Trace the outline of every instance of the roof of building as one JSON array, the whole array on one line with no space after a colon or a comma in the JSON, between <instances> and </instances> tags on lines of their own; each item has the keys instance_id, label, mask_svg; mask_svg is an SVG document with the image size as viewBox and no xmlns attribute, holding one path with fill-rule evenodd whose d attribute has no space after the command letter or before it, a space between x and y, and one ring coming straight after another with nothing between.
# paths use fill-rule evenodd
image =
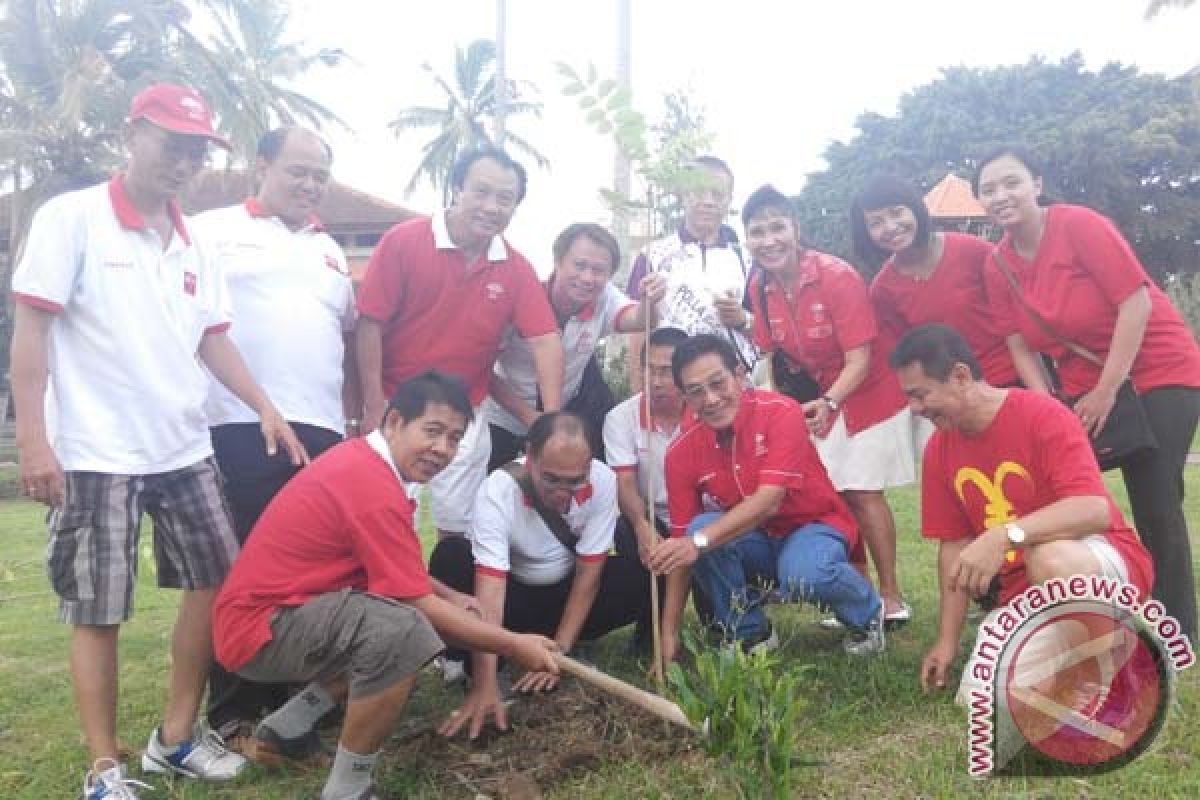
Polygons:
<instances>
[{"instance_id":1,"label":"roof of building","mask_svg":"<svg viewBox=\"0 0 1200 800\"><path fill-rule=\"evenodd\" d=\"M924 201L931 216L936 219L957 218L987 218L987 213L974 196L970 182L952 173L948 174L924 196Z\"/></svg>"},{"instance_id":2,"label":"roof of building","mask_svg":"<svg viewBox=\"0 0 1200 800\"><path fill-rule=\"evenodd\" d=\"M382 233L395 224L418 214L418 213L335 181L331 181L317 213L329 233ZM240 170L205 170L196 176L182 195L181 202L186 212L192 213L235 204L249 196L253 190L251 173Z\"/></svg>"}]
</instances>

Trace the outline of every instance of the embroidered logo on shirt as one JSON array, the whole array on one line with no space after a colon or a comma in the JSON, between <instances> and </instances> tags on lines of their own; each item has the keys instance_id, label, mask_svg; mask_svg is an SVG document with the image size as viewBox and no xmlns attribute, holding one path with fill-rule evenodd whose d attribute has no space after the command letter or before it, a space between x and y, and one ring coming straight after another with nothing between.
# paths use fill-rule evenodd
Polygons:
<instances>
[{"instance_id":1,"label":"embroidered logo on shirt","mask_svg":"<svg viewBox=\"0 0 1200 800\"><path fill-rule=\"evenodd\" d=\"M819 323L827 320L827 314L825 305L821 302L814 302L810 307L812 315L813 321Z\"/></svg>"},{"instance_id":2,"label":"embroidered logo on shirt","mask_svg":"<svg viewBox=\"0 0 1200 800\"><path fill-rule=\"evenodd\" d=\"M197 99L189 95L185 95L180 98L179 103L182 106L189 117L194 120L204 120L204 105Z\"/></svg>"},{"instance_id":3,"label":"embroidered logo on shirt","mask_svg":"<svg viewBox=\"0 0 1200 800\"><path fill-rule=\"evenodd\" d=\"M485 285L485 289L488 301L496 301L504 294L505 290L503 284L492 282Z\"/></svg>"},{"instance_id":4,"label":"embroidered logo on shirt","mask_svg":"<svg viewBox=\"0 0 1200 800\"><path fill-rule=\"evenodd\" d=\"M576 352L590 353L595 347L594 337L591 331L584 331L579 337L576 348Z\"/></svg>"},{"instance_id":5,"label":"embroidered logo on shirt","mask_svg":"<svg viewBox=\"0 0 1200 800\"><path fill-rule=\"evenodd\" d=\"M184 272L183 279L183 284L184 292L190 296L195 296L197 287L197 277L195 273L189 272Z\"/></svg>"},{"instance_id":6,"label":"embroidered logo on shirt","mask_svg":"<svg viewBox=\"0 0 1200 800\"><path fill-rule=\"evenodd\" d=\"M756 433L754 438L755 444L755 449L754 454L757 456L761 456L766 455L767 449L765 439L765 433L759 432Z\"/></svg>"}]
</instances>

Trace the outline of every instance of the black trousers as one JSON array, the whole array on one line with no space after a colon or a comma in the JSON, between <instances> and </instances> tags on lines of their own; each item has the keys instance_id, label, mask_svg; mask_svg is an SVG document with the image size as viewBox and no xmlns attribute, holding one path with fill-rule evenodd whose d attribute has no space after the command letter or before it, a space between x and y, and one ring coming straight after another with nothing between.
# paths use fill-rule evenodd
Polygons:
<instances>
[{"instance_id":1,"label":"black trousers","mask_svg":"<svg viewBox=\"0 0 1200 800\"><path fill-rule=\"evenodd\" d=\"M1197 615L1196 592L1187 522L1183 510L1185 464L1200 414L1200 388L1168 387L1149 391L1140 396L1158 443L1158 449L1135 455L1121 466L1137 530L1153 559L1155 571L1154 596L1180 624L1193 643L1197 644Z\"/></svg>"},{"instance_id":2,"label":"black trousers","mask_svg":"<svg viewBox=\"0 0 1200 800\"><path fill-rule=\"evenodd\" d=\"M603 569L599 591L580 634L580 641L592 640L631 623L649 624L649 575L640 562L631 531L618 529L617 554L608 556ZM552 637L556 632L568 599L573 575L552 585L536 586L524 584L509 575L506 588L503 627L518 633L536 633ZM475 569L470 542L463 535L441 539L432 554L429 565L430 574L450 587L473 595ZM463 659L466 652L453 649L447 651L447 657Z\"/></svg>"},{"instance_id":3,"label":"black trousers","mask_svg":"<svg viewBox=\"0 0 1200 800\"><path fill-rule=\"evenodd\" d=\"M244 544L252 529L270 501L300 469L291 464L286 453L281 450L272 457L267 455L258 423L218 425L211 430L215 457L224 479L224 491L233 515L235 531L240 543ZM210 672L207 714L209 725L219 732L222 727L238 721L258 720L264 710L274 710L288 700L288 685L254 683L227 672L215 661ZM297 423L290 424L312 459L342 440L338 433L319 427Z\"/></svg>"}]
</instances>

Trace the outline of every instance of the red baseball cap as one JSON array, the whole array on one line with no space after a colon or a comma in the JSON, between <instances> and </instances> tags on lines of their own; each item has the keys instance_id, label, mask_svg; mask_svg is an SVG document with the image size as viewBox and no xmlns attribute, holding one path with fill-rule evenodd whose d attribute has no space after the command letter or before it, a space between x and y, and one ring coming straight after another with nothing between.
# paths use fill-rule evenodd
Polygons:
<instances>
[{"instance_id":1,"label":"red baseball cap","mask_svg":"<svg viewBox=\"0 0 1200 800\"><path fill-rule=\"evenodd\" d=\"M206 137L222 147L231 150L230 142L215 132L211 110L200 94L192 88L168 83L158 83L145 88L133 98L129 115L129 121L145 119L157 126L173 133Z\"/></svg>"}]
</instances>

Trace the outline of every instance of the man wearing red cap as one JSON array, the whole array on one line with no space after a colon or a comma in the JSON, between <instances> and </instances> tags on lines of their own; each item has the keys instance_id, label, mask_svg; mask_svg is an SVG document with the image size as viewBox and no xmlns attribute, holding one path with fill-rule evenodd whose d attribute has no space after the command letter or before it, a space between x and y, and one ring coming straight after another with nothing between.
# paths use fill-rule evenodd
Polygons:
<instances>
[{"instance_id":1,"label":"man wearing red cap","mask_svg":"<svg viewBox=\"0 0 1200 800\"><path fill-rule=\"evenodd\" d=\"M16 308L11 371L22 487L30 497L51 506L47 572L60 599L60 618L73 626L70 663L81 724L94 764L83 785L86 800L137 798L135 786L117 760L116 712L118 626L132 615L140 519L144 511L153 519L158 585L184 590L172 641L169 692L162 723L152 734L142 761L143 770L217 780L232 779L246 763L210 732L196 729L196 717L211 659L210 610L214 596L238 549L222 494L203 408L208 379L201 365L257 413L267 449L284 448L296 464L308 457L286 422L254 381L226 332L230 325L225 285L218 267L193 242L174 198L205 162L210 142L229 147L214 131L210 110L194 89L158 83L135 96L123 137L129 154L126 170L104 184L52 198L35 215L22 258L12 278Z\"/></svg>"}]
</instances>

